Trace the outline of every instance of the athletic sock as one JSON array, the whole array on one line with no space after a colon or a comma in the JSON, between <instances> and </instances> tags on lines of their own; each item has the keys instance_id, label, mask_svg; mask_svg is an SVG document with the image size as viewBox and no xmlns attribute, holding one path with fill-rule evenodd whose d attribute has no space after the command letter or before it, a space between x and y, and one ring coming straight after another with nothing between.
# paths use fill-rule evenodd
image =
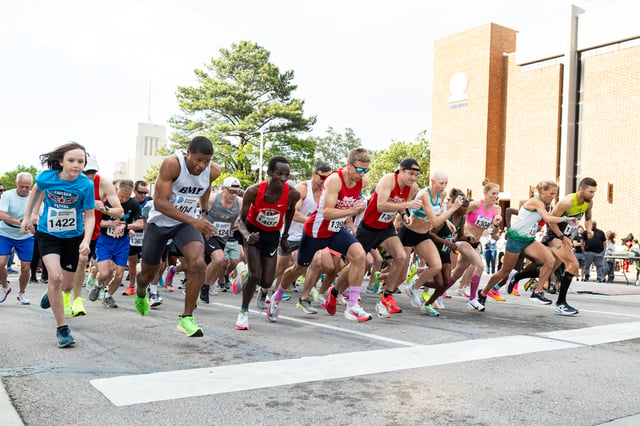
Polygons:
<instances>
[{"instance_id":1,"label":"athletic sock","mask_svg":"<svg viewBox=\"0 0 640 426\"><path fill-rule=\"evenodd\" d=\"M559 295L556 303L557 305L562 304L566 304L566 297L569 287L574 276L566 271L565 272L562 277L561 284L559 291Z\"/></svg>"},{"instance_id":2,"label":"athletic sock","mask_svg":"<svg viewBox=\"0 0 640 426\"><path fill-rule=\"evenodd\" d=\"M271 301L273 303L278 303L282 300L283 296L286 291L283 287L284 286L280 285L275 293L273 293Z\"/></svg>"},{"instance_id":3,"label":"athletic sock","mask_svg":"<svg viewBox=\"0 0 640 426\"><path fill-rule=\"evenodd\" d=\"M515 282L518 282L523 279L528 278L535 278L539 277L540 267L538 267L532 269L528 271L522 271L517 273L514 278Z\"/></svg>"},{"instance_id":4,"label":"athletic sock","mask_svg":"<svg viewBox=\"0 0 640 426\"><path fill-rule=\"evenodd\" d=\"M386 298L393 295L395 293L393 292L389 292L391 291L384 290L384 293L383 294L385 298Z\"/></svg>"},{"instance_id":5,"label":"athletic sock","mask_svg":"<svg viewBox=\"0 0 640 426\"><path fill-rule=\"evenodd\" d=\"M156 284L152 284L148 287L150 288L150 292L155 294L156 293L158 292L158 285Z\"/></svg>"},{"instance_id":6,"label":"athletic sock","mask_svg":"<svg viewBox=\"0 0 640 426\"><path fill-rule=\"evenodd\" d=\"M348 306L351 307L358 303L361 288L359 287L361 286L350 286L349 289L349 295Z\"/></svg>"},{"instance_id":7,"label":"athletic sock","mask_svg":"<svg viewBox=\"0 0 640 426\"><path fill-rule=\"evenodd\" d=\"M476 274L473 274L471 278L470 285L470 289L469 300L473 300L477 298L477 293L480 282L481 276Z\"/></svg>"},{"instance_id":8,"label":"athletic sock","mask_svg":"<svg viewBox=\"0 0 640 426\"><path fill-rule=\"evenodd\" d=\"M335 297L338 297L339 293L337 289L336 290L335 286L332 286L331 290L331 294Z\"/></svg>"}]
</instances>

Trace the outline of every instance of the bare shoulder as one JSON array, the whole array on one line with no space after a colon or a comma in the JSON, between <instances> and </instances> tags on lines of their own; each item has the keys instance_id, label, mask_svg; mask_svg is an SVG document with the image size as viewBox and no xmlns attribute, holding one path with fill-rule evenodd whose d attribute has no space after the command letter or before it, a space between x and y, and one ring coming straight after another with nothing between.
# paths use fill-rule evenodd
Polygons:
<instances>
[{"instance_id":1,"label":"bare shoulder","mask_svg":"<svg viewBox=\"0 0 640 426\"><path fill-rule=\"evenodd\" d=\"M210 162L210 182L214 181L219 177L221 172L220 169L219 165L214 162Z\"/></svg>"}]
</instances>

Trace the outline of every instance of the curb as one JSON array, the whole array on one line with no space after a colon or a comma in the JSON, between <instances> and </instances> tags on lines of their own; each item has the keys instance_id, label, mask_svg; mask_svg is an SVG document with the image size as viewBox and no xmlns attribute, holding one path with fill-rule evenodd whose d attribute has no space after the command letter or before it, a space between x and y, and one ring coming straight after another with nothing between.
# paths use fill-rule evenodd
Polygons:
<instances>
[{"instance_id":1,"label":"curb","mask_svg":"<svg viewBox=\"0 0 640 426\"><path fill-rule=\"evenodd\" d=\"M25 425L15 409L7 393L3 383L0 386L0 424L7 426L20 426Z\"/></svg>"}]
</instances>

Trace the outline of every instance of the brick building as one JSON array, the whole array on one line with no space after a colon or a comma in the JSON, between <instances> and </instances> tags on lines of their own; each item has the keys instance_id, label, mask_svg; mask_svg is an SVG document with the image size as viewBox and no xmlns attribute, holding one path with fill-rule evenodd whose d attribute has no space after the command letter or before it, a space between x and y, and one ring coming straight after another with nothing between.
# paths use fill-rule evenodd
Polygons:
<instances>
[{"instance_id":1,"label":"brick building","mask_svg":"<svg viewBox=\"0 0 640 426\"><path fill-rule=\"evenodd\" d=\"M620 238L630 232L640 236L640 196L633 184L640 181L640 169L636 155L640 150L640 30L635 17L640 16L640 5L630 3L626 7L588 13L572 5L564 26L544 28L521 33L496 24L489 24L440 39L435 42L431 168L448 170L450 185L465 189L475 198L482 197L481 183L485 177L500 185L502 207L518 207L521 200L528 199L533 188L540 180L553 179L559 182L561 195L575 191L580 178L591 175L598 183L598 192L594 201L594 218L604 230L614 230Z\"/></svg>"}]
</instances>

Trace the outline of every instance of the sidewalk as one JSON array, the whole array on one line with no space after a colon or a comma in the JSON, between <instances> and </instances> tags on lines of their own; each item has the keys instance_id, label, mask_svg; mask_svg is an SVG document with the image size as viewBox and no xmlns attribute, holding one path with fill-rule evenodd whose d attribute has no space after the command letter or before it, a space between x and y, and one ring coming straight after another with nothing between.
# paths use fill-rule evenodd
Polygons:
<instances>
[{"instance_id":1,"label":"sidewalk","mask_svg":"<svg viewBox=\"0 0 640 426\"><path fill-rule=\"evenodd\" d=\"M0 424L4 426L20 426L24 424L21 419L14 407L5 389L4 384L0 383Z\"/></svg>"}]
</instances>

